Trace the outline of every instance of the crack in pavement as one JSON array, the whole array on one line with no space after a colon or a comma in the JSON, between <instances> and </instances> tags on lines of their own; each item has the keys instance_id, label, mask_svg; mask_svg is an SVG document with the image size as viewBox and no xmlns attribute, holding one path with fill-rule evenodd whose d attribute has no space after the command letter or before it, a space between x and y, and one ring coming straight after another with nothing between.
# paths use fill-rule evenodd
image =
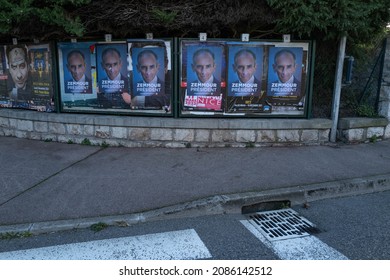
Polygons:
<instances>
[{"instance_id":1,"label":"crack in pavement","mask_svg":"<svg viewBox=\"0 0 390 280\"><path fill-rule=\"evenodd\" d=\"M41 181L26 189L17 194L12 197L1 203L0 202L0 207L4 206L6 204L16 198L20 196L37 187L43 183L56 176L66 170L74 166L79 163L84 161L95 155L105 149L104 147L103 147L95 151L83 158L72 163L68 166L67 166L52 174L46 178L42 179Z\"/></svg>"}]
</instances>

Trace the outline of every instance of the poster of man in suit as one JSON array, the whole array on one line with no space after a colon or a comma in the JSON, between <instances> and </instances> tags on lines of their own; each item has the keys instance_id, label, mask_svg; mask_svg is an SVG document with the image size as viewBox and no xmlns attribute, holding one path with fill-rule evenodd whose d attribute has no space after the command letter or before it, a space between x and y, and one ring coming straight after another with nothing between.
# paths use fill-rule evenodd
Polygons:
<instances>
[{"instance_id":1,"label":"poster of man in suit","mask_svg":"<svg viewBox=\"0 0 390 280\"><path fill-rule=\"evenodd\" d=\"M200 44L198 45L190 45L186 47L186 58L184 67L186 68L186 79L187 83L184 101L184 106L200 109L211 110L221 110L222 106L222 94L223 96L221 85L222 74L224 70L223 67L222 56L223 50L221 46L215 45Z\"/></svg>"}]
</instances>

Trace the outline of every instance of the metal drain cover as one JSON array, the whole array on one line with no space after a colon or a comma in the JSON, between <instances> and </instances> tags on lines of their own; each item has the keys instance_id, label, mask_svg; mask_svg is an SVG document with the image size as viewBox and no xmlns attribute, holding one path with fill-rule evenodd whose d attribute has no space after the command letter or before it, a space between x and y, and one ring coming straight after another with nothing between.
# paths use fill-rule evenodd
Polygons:
<instances>
[{"instance_id":1,"label":"metal drain cover","mask_svg":"<svg viewBox=\"0 0 390 280\"><path fill-rule=\"evenodd\" d=\"M317 233L318 230L314 224L309 221L298 214L298 213L291 209L281 209L272 211L258 212L250 214L245 215L248 219L250 223L258 229L267 239L271 241L287 239L307 236L313 233Z\"/></svg>"}]
</instances>

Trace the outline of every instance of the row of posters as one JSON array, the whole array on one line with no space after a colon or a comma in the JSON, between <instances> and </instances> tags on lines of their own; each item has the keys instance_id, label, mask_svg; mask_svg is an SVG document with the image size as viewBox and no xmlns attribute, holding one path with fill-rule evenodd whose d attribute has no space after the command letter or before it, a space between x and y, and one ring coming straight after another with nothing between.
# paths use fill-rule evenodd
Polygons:
<instances>
[{"instance_id":1,"label":"row of posters","mask_svg":"<svg viewBox=\"0 0 390 280\"><path fill-rule=\"evenodd\" d=\"M23 108L49 112L54 110L55 89L59 87L58 103L63 112L109 112L128 113L137 112L149 114L172 114L172 104L179 104L179 114L184 115L198 114L215 115L294 115L301 116L305 114L306 84L309 43L288 43L211 41L203 42L184 39L180 41L178 80L173 77L172 64L172 40L133 40L110 42L63 42L57 44L57 52L58 79L53 79L53 47L49 44L9 45L0 47L0 107ZM173 92L176 85L180 88L177 102L173 102Z\"/></svg>"},{"instance_id":2,"label":"row of posters","mask_svg":"<svg viewBox=\"0 0 390 280\"><path fill-rule=\"evenodd\" d=\"M182 114L220 114L225 115L258 114L304 115L306 92L306 83L308 60L308 43L283 43L255 42L248 43L182 41L181 48L181 82Z\"/></svg>"},{"instance_id":3,"label":"row of posters","mask_svg":"<svg viewBox=\"0 0 390 280\"><path fill-rule=\"evenodd\" d=\"M171 42L159 40L135 40L137 41L102 43L95 42L63 43L58 43L61 102L63 110L70 111L74 110L79 111L103 110L107 111L128 112L133 111L148 112L152 111L161 112L170 112L172 91L171 84L171 66L170 62Z\"/></svg>"}]
</instances>

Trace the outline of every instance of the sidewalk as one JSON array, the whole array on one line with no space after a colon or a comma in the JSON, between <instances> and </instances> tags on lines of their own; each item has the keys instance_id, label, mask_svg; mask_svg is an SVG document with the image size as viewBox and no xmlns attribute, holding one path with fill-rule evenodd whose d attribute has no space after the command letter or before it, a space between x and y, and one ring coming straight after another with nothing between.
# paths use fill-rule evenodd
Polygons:
<instances>
[{"instance_id":1,"label":"sidewalk","mask_svg":"<svg viewBox=\"0 0 390 280\"><path fill-rule=\"evenodd\" d=\"M379 191L390 190L390 141L355 145L249 148L170 149L164 148L126 148L89 146L36 141L0 136L0 232L29 230L36 233L41 232L83 227L99 222L124 225L161 218L201 214L232 212L240 212L242 206L267 201L287 199L296 204L323 198Z\"/></svg>"}]
</instances>

